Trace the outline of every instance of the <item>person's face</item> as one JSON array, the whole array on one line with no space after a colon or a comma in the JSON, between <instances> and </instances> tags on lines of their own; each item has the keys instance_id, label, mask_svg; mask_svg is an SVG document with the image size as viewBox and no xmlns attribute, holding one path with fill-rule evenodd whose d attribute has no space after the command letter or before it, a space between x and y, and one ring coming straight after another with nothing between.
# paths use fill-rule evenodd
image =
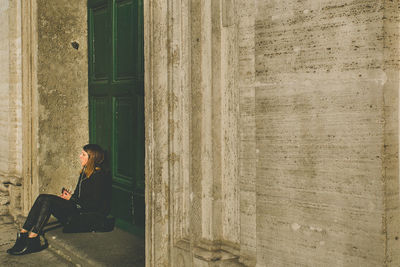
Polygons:
<instances>
[{"instance_id":1,"label":"person's face","mask_svg":"<svg viewBox=\"0 0 400 267\"><path fill-rule=\"evenodd\" d=\"M83 149L82 151L79 157L80 157L81 165L82 167L86 165L88 160L89 156Z\"/></svg>"}]
</instances>

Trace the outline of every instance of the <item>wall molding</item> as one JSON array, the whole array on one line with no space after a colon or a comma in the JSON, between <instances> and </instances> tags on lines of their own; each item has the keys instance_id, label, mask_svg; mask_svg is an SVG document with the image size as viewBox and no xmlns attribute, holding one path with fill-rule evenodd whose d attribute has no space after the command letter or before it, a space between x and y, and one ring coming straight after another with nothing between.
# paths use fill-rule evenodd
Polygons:
<instances>
[{"instance_id":1,"label":"wall molding","mask_svg":"<svg viewBox=\"0 0 400 267\"><path fill-rule=\"evenodd\" d=\"M38 127L37 76L37 0L21 0L22 34L22 123L23 127L22 146L23 199L22 206L24 215L27 215L34 200L39 193L39 187L37 161L37 153L38 136L37 131Z\"/></svg>"},{"instance_id":2,"label":"wall molding","mask_svg":"<svg viewBox=\"0 0 400 267\"><path fill-rule=\"evenodd\" d=\"M237 27L223 27L222 12L228 12L221 7L226 1L206 1L202 2L178 0L149 0L144 3L145 82L146 176L146 266L171 266L175 263L183 261L193 267L198 259L211 264L216 257L222 260L238 260L240 252L239 242L240 222L238 180L238 103L239 99L235 79L237 72L237 62L235 58L238 52ZM231 14L235 9L231 0L230 0L228 26L236 26Z\"/></svg>"}]
</instances>

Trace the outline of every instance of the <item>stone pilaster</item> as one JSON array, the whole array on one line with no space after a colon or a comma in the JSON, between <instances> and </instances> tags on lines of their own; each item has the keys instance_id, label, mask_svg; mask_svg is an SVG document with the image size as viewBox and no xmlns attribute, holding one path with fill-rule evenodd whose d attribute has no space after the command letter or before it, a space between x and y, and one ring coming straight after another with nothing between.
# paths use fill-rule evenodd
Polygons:
<instances>
[{"instance_id":1,"label":"stone pilaster","mask_svg":"<svg viewBox=\"0 0 400 267\"><path fill-rule=\"evenodd\" d=\"M0 107L0 135L1 139L0 144L0 177L2 184L1 196L2 212L6 211L10 213L15 217L21 214L21 203L20 199L21 193L21 187L22 168L21 164L22 160L22 116L21 111L22 107L21 76L21 1L17 0L4 0L0 2L0 29L1 33L0 44ZM7 190L3 189L7 186Z\"/></svg>"},{"instance_id":2,"label":"stone pilaster","mask_svg":"<svg viewBox=\"0 0 400 267\"><path fill-rule=\"evenodd\" d=\"M27 215L36 197L39 193L39 185L37 152L38 144L38 121L37 84L37 5L36 0L30 0L28 1L21 1L21 44L22 58L21 62L22 76L22 124L23 128L22 137L22 165L23 185L22 204L23 214Z\"/></svg>"},{"instance_id":3,"label":"stone pilaster","mask_svg":"<svg viewBox=\"0 0 400 267\"><path fill-rule=\"evenodd\" d=\"M236 35L235 8L233 1L185 1L175 0L166 2L149 1L145 6L146 117L146 176L147 242L148 246L147 263L150 266L233 266L239 256L239 224L238 157L237 147L238 95L235 84L237 47Z\"/></svg>"},{"instance_id":4,"label":"stone pilaster","mask_svg":"<svg viewBox=\"0 0 400 267\"><path fill-rule=\"evenodd\" d=\"M168 50L169 44L168 40L169 32L168 1L154 0L154 1L144 1L144 23L145 53L145 112L146 146L146 164L145 168L146 178L146 266L170 266L171 254L171 219L170 215L171 191L168 156L169 150L169 140L170 130L168 100L170 85L168 57Z\"/></svg>"},{"instance_id":5,"label":"stone pilaster","mask_svg":"<svg viewBox=\"0 0 400 267\"><path fill-rule=\"evenodd\" d=\"M400 43L399 36L400 30L399 7L399 1L384 1L383 31L384 39L383 56L384 62L383 69L387 78L383 87L384 131L383 164L382 176L385 182L385 206L384 229L386 242L385 243L385 263L388 266L400 266L400 226L399 169L399 94L400 85L399 72Z\"/></svg>"}]
</instances>

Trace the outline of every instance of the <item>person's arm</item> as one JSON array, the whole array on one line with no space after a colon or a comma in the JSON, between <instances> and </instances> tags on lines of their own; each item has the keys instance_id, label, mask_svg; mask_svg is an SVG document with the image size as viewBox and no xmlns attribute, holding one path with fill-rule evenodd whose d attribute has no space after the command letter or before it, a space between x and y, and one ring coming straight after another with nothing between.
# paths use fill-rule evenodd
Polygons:
<instances>
[{"instance_id":1,"label":"person's arm","mask_svg":"<svg viewBox=\"0 0 400 267\"><path fill-rule=\"evenodd\" d=\"M93 173L91 177L84 181L85 185L83 191L83 185L82 185L80 198L79 200L82 207L87 210L98 210L101 208L104 188L105 176L104 171L99 171L94 173Z\"/></svg>"},{"instance_id":2,"label":"person's arm","mask_svg":"<svg viewBox=\"0 0 400 267\"><path fill-rule=\"evenodd\" d=\"M73 194L71 195L70 200L76 203L78 203L79 202L78 197L79 191L78 193L79 189L79 184L82 178L81 179L81 175L78 180L78 182L76 186Z\"/></svg>"}]
</instances>

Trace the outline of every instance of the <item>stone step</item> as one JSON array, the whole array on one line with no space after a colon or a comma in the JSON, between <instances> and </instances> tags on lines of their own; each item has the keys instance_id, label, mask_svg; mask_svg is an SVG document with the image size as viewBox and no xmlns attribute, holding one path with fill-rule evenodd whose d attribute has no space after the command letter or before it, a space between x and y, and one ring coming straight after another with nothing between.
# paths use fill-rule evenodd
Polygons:
<instances>
[{"instance_id":1,"label":"stone step","mask_svg":"<svg viewBox=\"0 0 400 267\"><path fill-rule=\"evenodd\" d=\"M112 232L102 233L95 232L85 233L62 233L62 227L52 227L55 229L46 232L45 236L49 244L49 249L77 265L84 266L94 266L98 267L107 266L120 266L145 267L145 250L143 238L133 235L116 228Z\"/></svg>"}]
</instances>

